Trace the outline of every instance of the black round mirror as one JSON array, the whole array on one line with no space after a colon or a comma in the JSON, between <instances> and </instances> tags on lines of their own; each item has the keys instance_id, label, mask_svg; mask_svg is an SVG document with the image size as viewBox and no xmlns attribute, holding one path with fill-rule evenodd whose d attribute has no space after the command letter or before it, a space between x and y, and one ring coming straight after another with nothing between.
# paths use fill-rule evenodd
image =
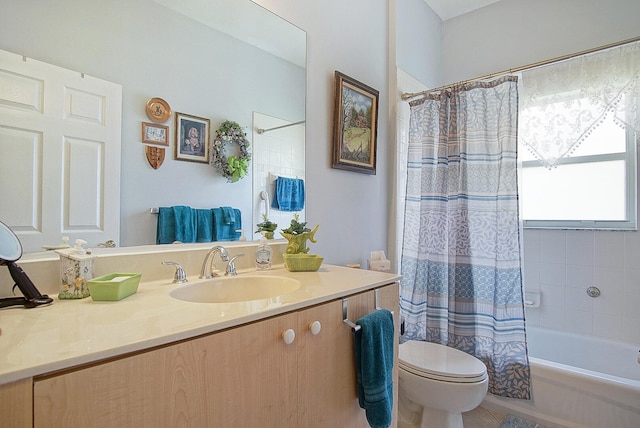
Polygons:
<instances>
[{"instance_id":1,"label":"black round mirror","mask_svg":"<svg viewBox=\"0 0 640 428\"><path fill-rule=\"evenodd\" d=\"M41 294L24 271L15 263L22 255L22 247L18 238L8 226L0 221L0 266L5 265L8 269L12 278L15 282L13 289L19 288L24 297L10 297L0 299L0 308L18 305L23 305L27 308L31 308L52 303L53 299L46 295Z\"/></svg>"},{"instance_id":2,"label":"black round mirror","mask_svg":"<svg viewBox=\"0 0 640 428\"><path fill-rule=\"evenodd\" d=\"M14 262L22 257L22 247L18 238L12 230L8 226L1 222L0 223L0 264L4 264L1 262Z\"/></svg>"}]
</instances>

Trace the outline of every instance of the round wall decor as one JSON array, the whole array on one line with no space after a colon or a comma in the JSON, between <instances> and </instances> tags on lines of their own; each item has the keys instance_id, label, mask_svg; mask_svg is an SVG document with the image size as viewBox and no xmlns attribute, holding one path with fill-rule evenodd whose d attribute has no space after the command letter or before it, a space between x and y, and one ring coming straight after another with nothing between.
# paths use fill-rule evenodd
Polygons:
<instances>
[{"instance_id":1,"label":"round wall decor","mask_svg":"<svg viewBox=\"0 0 640 428\"><path fill-rule=\"evenodd\" d=\"M228 182L234 183L243 178L248 173L248 163L251 157L249 150L250 145L245 133L238 123L231 121L224 121L216 131L217 135L212 144L211 151L211 164L226 178ZM239 145L239 152L238 156L227 156L225 149L228 143L233 143Z\"/></svg>"},{"instance_id":2,"label":"round wall decor","mask_svg":"<svg viewBox=\"0 0 640 428\"><path fill-rule=\"evenodd\" d=\"M171 115L171 109L167 102L161 98L152 98L147 101L146 107L146 112L149 119L155 122L162 123L167 121Z\"/></svg>"}]
</instances>

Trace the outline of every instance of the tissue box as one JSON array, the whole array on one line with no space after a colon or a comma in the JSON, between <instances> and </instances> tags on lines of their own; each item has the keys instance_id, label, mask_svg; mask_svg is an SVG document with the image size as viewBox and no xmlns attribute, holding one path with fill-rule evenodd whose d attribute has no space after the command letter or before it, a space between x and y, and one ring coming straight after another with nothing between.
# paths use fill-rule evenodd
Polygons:
<instances>
[{"instance_id":1,"label":"tissue box","mask_svg":"<svg viewBox=\"0 0 640 428\"><path fill-rule=\"evenodd\" d=\"M92 299L96 301L117 301L136 293L137 291L141 276L141 273L113 273L90 279L87 283Z\"/></svg>"},{"instance_id":2,"label":"tissue box","mask_svg":"<svg viewBox=\"0 0 640 428\"><path fill-rule=\"evenodd\" d=\"M391 272L391 262L387 259L383 250L379 250L377 251L373 251L370 253L370 257L368 261L368 266L369 270L377 271L382 272Z\"/></svg>"},{"instance_id":3,"label":"tissue box","mask_svg":"<svg viewBox=\"0 0 640 428\"><path fill-rule=\"evenodd\" d=\"M390 260L369 260L369 270L377 271L382 272L390 272L391 269Z\"/></svg>"},{"instance_id":4,"label":"tissue box","mask_svg":"<svg viewBox=\"0 0 640 428\"><path fill-rule=\"evenodd\" d=\"M94 256L83 254L76 254L74 249L57 250L60 261L60 288L58 298L62 300L71 299L81 299L90 296L90 291L87 287L87 281L93 277L93 264Z\"/></svg>"}]
</instances>

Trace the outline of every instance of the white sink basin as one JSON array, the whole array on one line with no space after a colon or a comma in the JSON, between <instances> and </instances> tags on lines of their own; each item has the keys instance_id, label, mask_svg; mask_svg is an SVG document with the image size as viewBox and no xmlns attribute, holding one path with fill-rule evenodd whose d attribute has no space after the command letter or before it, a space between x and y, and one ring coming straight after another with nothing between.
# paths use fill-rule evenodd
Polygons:
<instances>
[{"instance_id":1,"label":"white sink basin","mask_svg":"<svg viewBox=\"0 0 640 428\"><path fill-rule=\"evenodd\" d=\"M286 277L278 276L240 275L236 276L216 278L191 284L187 284L174 289L170 292L171 296L177 299L191 302L208 303L224 303L250 301L270 298L283 295L298 290L301 285L300 281Z\"/></svg>"}]
</instances>

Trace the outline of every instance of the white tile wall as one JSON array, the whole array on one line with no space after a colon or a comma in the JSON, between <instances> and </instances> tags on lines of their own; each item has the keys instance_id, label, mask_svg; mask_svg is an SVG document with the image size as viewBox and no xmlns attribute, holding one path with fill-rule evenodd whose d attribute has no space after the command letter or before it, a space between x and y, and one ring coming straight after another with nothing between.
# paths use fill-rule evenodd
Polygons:
<instances>
[{"instance_id":1,"label":"white tile wall","mask_svg":"<svg viewBox=\"0 0 640 428\"><path fill-rule=\"evenodd\" d=\"M640 344L640 234L635 232L584 231L572 230L543 230L527 229L524 233L524 276L525 288L529 290L540 290L542 294L540 308L526 308L527 323L570 332L599 336L610 339ZM585 291L591 286L597 286L601 292L600 297L590 298Z\"/></svg>"},{"instance_id":2,"label":"white tile wall","mask_svg":"<svg viewBox=\"0 0 640 428\"><path fill-rule=\"evenodd\" d=\"M254 229L245 228L245 235L254 239L260 239L260 234L254 234L257 224L263 221L261 217L265 212L265 206L259 197L261 190L267 190L272 201L275 188L275 183L269 180L269 172L273 175L294 178L305 178L305 125L301 124L260 134L253 132L252 162L253 166L253 193L254 204L253 208L254 218L251 227ZM289 124L291 122L254 112L253 122L254 130L261 129L268 129ZM282 211L269 207L269 219L279 225L274 238L281 238L279 231L289 226L294 213ZM305 220L305 209L297 213L301 220Z\"/></svg>"}]
</instances>

